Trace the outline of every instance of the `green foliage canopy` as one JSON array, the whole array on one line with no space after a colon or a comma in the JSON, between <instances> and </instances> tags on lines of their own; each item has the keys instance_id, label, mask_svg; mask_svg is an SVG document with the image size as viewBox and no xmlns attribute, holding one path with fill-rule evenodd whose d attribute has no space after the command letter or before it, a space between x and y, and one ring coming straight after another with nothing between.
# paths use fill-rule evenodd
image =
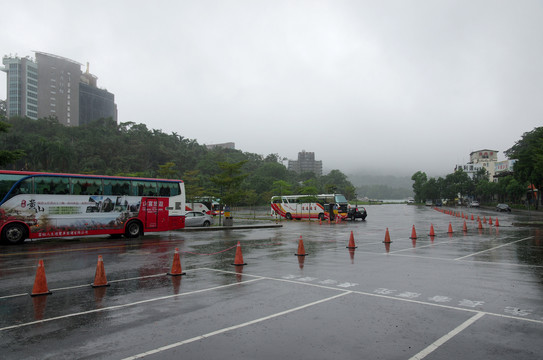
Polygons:
<instances>
[{"instance_id":1,"label":"green foliage canopy","mask_svg":"<svg viewBox=\"0 0 543 360\"><path fill-rule=\"evenodd\" d=\"M286 169L278 154L261 155L232 149L210 149L176 133L166 134L160 130L148 129L146 125L129 122L117 123L111 119L100 119L80 127L67 127L59 123L56 118L31 119L22 117L13 117L0 124L0 157L4 151L21 155L2 165L3 169L41 171L169 178L179 178L184 180L188 199L219 194L222 186L222 201L234 205L268 204L272 195L299 193L305 186L303 181L310 181L313 187L312 192L324 193L331 189L343 194L349 199L354 198L354 187L340 170L332 170L328 175L320 176L310 173L299 175ZM2 131L10 128L9 132Z\"/></svg>"}]
</instances>

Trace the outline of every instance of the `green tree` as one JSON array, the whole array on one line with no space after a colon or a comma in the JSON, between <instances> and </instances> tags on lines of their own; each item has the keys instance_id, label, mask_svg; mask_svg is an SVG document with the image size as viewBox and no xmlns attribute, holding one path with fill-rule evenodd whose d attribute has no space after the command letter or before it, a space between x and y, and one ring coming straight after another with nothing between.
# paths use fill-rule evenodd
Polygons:
<instances>
[{"instance_id":1,"label":"green tree","mask_svg":"<svg viewBox=\"0 0 543 360\"><path fill-rule=\"evenodd\" d=\"M411 179L414 181L413 186L413 191L415 196L415 201L419 203L423 202L426 199L425 186L428 180L426 173L425 173L421 171L417 171L416 173L412 175Z\"/></svg>"},{"instance_id":2,"label":"green tree","mask_svg":"<svg viewBox=\"0 0 543 360\"><path fill-rule=\"evenodd\" d=\"M178 174L177 170L175 169L176 165L174 162L167 162L166 164L162 165L158 165L159 169L157 173L158 178L169 179L175 179L179 177Z\"/></svg>"},{"instance_id":3,"label":"green tree","mask_svg":"<svg viewBox=\"0 0 543 360\"><path fill-rule=\"evenodd\" d=\"M434 178L430 178L423 186L423 192L425 195L426 200L435 200L441 198L440 190L438 184L437 180Z\"/></svg>"},{"instance_id":4,"label":"green tree","mask_svg":"<svg viewBox=\"0 0 543 360\"><path fill-rule=\"evenodd\" d=\"M4 166L12 163L21 158L25 156L25 152L22 150L16 149L18 150L0 150L0 166ZM5 116L0 115L0 133L6 133L10 130L11 125L3 121Z\"/></svg>"},{"instance_id":5,"label":"green tree","mask_svg":"<svg viewBox=\"0 0 543 360\"><path fill-rule=\"evenodd\" d=\"M272 183L272 191L275 195L279 196L288 195L292 194L291 187L292 189L292 185L286 181L282 180L277 180Z\"/></svg>"},{"instance_id":6,"label":"green tree","mask_svg":"<svg viewBox=\"0 0 543 360\"><path fill-rule=\"evenodd\" d=\"M218 163L218 167L223 171L211 178L211 182L215 184L216 188L216 194L221 199L221 203L227 205L232 206L237 205L244 196L245 191L241 187L242 182L248 175L242 172L242 167L246 162L246 160L234 163L224 162Z\"/></svg>"},{"instance_id":7,"label":"green tree","mask_svg":"<svg viewBox=\"0 0 543 360\"><path fill-rule=\"evenodd\" d=\"M543 184L543 127L536 127L532 131L524 133L521 139L514 144L511 148L505 151L506 156L511 159L518 159L514 165L514 177L521 183L528 183L533 184L536 188L540 189ZM539 201L535 201L536 210L539 205Z\"/></svg>"}]
</instances>

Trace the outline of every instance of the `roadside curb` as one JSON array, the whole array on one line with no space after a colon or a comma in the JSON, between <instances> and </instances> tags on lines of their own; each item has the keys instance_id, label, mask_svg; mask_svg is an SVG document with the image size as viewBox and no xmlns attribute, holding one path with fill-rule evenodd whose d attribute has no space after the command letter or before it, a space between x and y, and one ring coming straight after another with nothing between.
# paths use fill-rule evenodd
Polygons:
<instances>
[{"instance_id":1,"label":"roadside curb","mask_svg":"<svg viewBox=\"0 0 543 360\"><path fill-rule=\"evenodd\" d=\"M249 225L227 226L221 226L199 227L192 227L175 230L172 231L189 232L211 231L232 230L252 229L269 228L278 228L284 226L280 224L263 224L261 225Z\"/></svg>"}]
</instances>

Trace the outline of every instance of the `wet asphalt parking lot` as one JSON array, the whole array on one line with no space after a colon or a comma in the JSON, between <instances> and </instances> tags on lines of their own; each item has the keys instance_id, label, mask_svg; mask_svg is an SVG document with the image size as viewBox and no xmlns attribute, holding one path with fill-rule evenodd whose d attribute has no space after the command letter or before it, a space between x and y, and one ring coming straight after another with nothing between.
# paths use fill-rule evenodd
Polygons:
<instances>
[{"instance_id":1,"label":"wet asphalt parking lot","mask_svg":"<svg viewBox=\"0 0 543 360\"><path fill-rule=\"evenodd\" d=\"M543 228L511 225L521 221L540 220L528 212L506 214L482 209L442 209L456 211L453 216L428 207L401 205L367 205L368 220L335 224L301 221L282 221L277 228L157 233L136 240L96 238L34 241L18 246L0 246L0 357L6 359L306 359L541 359L543 346ZM50 295L30 297L39 259L43 259ZM98 255L102 255L109 287L92 288ZM180 249L183 276L169 276L176 247ZM232 266L239 241L245 266ZM353 252L346 249L352 231L357 248ZM307 255L297 257L300 235ZM480 230L472 215L487 219ZM388 227L391 244L383 243ZM433 239L427 235L432 225L436 235ZM417 239L410 239L414 225ZM493 225L497 216L500 227Z\"/></svg>"}]
</instances>

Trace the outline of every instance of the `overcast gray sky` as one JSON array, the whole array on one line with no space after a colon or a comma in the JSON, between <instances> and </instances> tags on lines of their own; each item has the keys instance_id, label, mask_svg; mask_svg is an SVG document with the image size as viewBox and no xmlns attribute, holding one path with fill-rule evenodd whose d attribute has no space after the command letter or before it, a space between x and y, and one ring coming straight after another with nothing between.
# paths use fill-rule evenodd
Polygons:
<instances>
[{"instance_id":1,"label":"overcast gray sky","mask_svg":"<svg viewBox=\"0 0 543 360\"><path fill-rule=\"evenodd\" d=\"M239 150L266 155L272 152L294 160L300 150L313 151L327 170L337 168L348 174L357 170L380 169L385 173L410 175L419 170L435 175L451 173L456 163L468 162L470 152L481 149L504 151L520 139L523 133L543 124L543 1L511 0L287 1L276 0L114 1L23 1L3 3L0 44L1 55L34 56L33 50L55 54L83 63L90 62L90 71L98 77L98 85L115 94L120 122L132 121L207 144L234 141ZM0 98L6 98L5 75L1 72Z\"/></svg>"}]
</instances>

